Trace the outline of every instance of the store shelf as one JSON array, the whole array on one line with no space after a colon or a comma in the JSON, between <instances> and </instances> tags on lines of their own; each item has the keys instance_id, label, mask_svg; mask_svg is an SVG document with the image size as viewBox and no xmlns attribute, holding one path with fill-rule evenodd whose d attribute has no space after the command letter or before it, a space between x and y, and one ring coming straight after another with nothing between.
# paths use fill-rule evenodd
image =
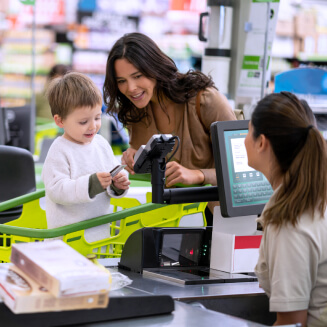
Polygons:
<instances>
[{"instance_id":1,"label":"store shelf","mask_svg":"<svg viewBox=\"0 0 327 327\"><path fill-rule=\"evenodd\" d=\"M5 32L2 43L1 52L1 61L0 68L1 72L0 87L0 96L2 101L2 105L10 104L19 105L29 103L32 96L31 79L33 66L32 61L32 32L27 29L23 30L10 30ZM35 91L37 93L42 91L46 81L46 75L54 64L55 60L55 55L52 49L53 47L55 36L54 32L49 30L37 30L35 33L35 77L34 81Z\"/></svg>"}]
</instances>

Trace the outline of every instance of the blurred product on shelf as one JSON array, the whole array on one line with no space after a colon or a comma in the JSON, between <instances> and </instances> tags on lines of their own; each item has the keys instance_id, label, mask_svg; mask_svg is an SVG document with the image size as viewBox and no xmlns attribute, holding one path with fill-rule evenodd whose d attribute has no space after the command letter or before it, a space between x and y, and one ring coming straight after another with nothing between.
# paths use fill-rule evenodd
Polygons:
<instances>
[{"instance_id":1,"label":"blurred product on shelf","mask_svg":"<svg viewBox=\"0 0 327 327\"><path fill-rule=\"evenodd\" d=\"M327 54L327 13L326 6L310 5L301 5L296 8L287 2L290 1L283 1L281 5L278 22L276 28L276 37L274 41L272 53L274 57L295 58L302 61L314 61L327 62L326 52Z\"/></svg>"},{"instance_id":2,"label":"blurred product on shelf","mask_svg":"<svg viewBox=\"0 0 327 327\"><path fill-rule=\"evenodd\" d=\"M32 31L27 29L21 30L10 29L5 31L2 42L1 52L2 56L0 66L2 77L0 81L0 91L1 105L6 107L13 106L21 106L29 103L32 95L31 86L32 66ZM35 30L35 75L34 84L36 93L41 92L46 81L46 75L55 63L55 54L53 50L53 46L55 39L55 32L50 30L40 29Z\"/></svg>"}]
</instances>

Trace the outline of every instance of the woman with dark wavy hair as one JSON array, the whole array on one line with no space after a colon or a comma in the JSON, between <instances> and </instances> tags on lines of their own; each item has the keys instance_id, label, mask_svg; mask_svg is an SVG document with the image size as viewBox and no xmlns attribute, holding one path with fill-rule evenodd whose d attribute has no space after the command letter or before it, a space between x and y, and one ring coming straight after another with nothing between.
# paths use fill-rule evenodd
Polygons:
<instances>
[{"instance_id":1,"label":"woman with dark wavy hair","mask_svg":"<svg viewBox=\"0 0 327 327\"><path fill-rule=\"evenodd\" d=\"M167 163L166 172L166 186L170 187L178 183L189 185L194 184L216 184L216 177L210 132L210 123L221 120L234 120L235 116L225 96L217 90L211 78L200 72L191 70L184 74L179 72L173 60L163 53L152 39L141 33L131 33L123 36L115 43L108 56L104 86L104 101L108 107L107 111L110 115L117 116L119 121L128 129L130 136L130 148L123 153L122 162L128 165L127 170L133 175L134 156L139 147L144 144L155 134L170 134L177 135L180 140L180 145L171 162ZM198 106L196 104L198 94Z\"/></svg>"},{"instance_id":2,"label":"woman with dark wavy hair","mask_svg":"<svg viewBox=\"0 0 327 327\"><path fill-rule=\"evenodd\" d=\"M274 193L265 207L259 221L263 227L264 232L260 247L260 255L255 271L261 286L269 296L270 306L270 311L277 312L277 320L275 325L282 325L300 323L304 326L327 326L327 215L326 211L327 199L327 148L326 143L316 126L315 119L309 106L304 100L300 100L294 95L288 92L282 92L269 95L260 100L253 112L249 126L249 132L245 141L248 157L248 164L255 169L261 171L271 183Z\"/></svg>"}]
</instances>

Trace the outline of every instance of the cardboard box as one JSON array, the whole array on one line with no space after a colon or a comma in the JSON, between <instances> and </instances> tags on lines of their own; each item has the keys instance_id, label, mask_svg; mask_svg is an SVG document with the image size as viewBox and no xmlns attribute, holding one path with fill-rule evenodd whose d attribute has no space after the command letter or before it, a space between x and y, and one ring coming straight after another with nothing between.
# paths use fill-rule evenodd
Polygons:
<instances>
[{"instance_id":1,"label":"cardboard box","mask_svg":"<svg viewBox=\"0 0 327 327\"><path fill-rule=\"evenodd\" d=\"M294 23L293 19L291 20L277 20L276 29L276 35L286 37L294 37Z\"/></svg>"},{"instance_id":2,"label":"cardboard box","mask_svg":"<svg viewBox=\"0 0 327 327\"><path fill-rule=\"evenodd\" d=\"M15 313L22 313L43 312L52 311L75 310L82 309L103 308L107 307L109 299L108 291L101 292L97 294L78 296L56 298L42 286L36 282L17 267L13 265L9 266L0 266L0 296L11 311Z\"/></svg>"},{"instance_id":3,"label":"cardboard box","mask_svg":"<svg viewBox=\"0 0 327 327\"><path fill-rule=\"evenodd\" d=\"M294 17L294 28L295 36L300 38L304 38L308 36L315 36L316 32L316 16L314 12L307 11L302 11Z\"/></svg>"},{"instance_id":4,"label":"cardboard box","mask_svg":"<svg viewBox=\"0 0 327 327\"><path fill-rule=\"evenodd\" d=\"M257 216L249 216L229 218L223 218L220 213L220 207L215 207L214 212L213 226L211 250L210 268L231 273L243 273L254 272L254 268L258 260L259 254L259 249L262 237L261 232L256 232L257 225L256 220Z\"/></svg>"},{"instance_id":5,"label":"cardboard box","mask_svg":"<svg viewBox=\"0 0 327 327\"><path fill-rule=\"evenodd\" d=\"M101 291L108 291L110 288L109 275L82 255L61 240L56 240L45 242L21 243L12 245L11 262L32 278L38 283L43 286L56 297L76 295L92 294Z\"/></svg>"}]
</instances>

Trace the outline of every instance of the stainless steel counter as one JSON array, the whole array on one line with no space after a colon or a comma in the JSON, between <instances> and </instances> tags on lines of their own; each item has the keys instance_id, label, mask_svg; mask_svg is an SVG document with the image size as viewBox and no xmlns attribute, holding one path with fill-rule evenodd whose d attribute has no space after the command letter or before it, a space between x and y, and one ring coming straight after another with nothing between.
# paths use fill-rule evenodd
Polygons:
<instances>
[{"instance_id":1,"label":"stainless steel counter","mask_svg":"<svg viewBox=\"0 0 327 327\"><path fill-rule=\"evenodd\" d=\"M221 297L249 296L250 295L263 295L264 291L259 286L258 282L227 283L208 284L190 285L182 285L178 283L174 283L163 279L152 277L146 277L140 274L132 273L125 270L119 270L119 271L133 280L133 284L127 287L144 291L151 294L161 295L168 294L177 300L184 299L194 300ZM117 270L119 269L115 268L113 269Z\"/></svg>"},{"instance_id":2,"label":"stainless steel counter","mask_svg":"<svg viewBox=\"0 0 327 327\"><path fill-rule=\"evenodd\" d=\"M148 277L135 273L124 270L119 271L130 278L134 283L124 288L122 292L140 292L144 294L163 295L170 295L173 299L190 304L198 303L207 309L241 318L265 325L272 325L276 318L275 313L269 313L269 301L263 290L259 286L258 282L226 283L191 285L183 285L155 277ZM118 268L108 267L115 272Z\"/></svg>"}]
</instances>

